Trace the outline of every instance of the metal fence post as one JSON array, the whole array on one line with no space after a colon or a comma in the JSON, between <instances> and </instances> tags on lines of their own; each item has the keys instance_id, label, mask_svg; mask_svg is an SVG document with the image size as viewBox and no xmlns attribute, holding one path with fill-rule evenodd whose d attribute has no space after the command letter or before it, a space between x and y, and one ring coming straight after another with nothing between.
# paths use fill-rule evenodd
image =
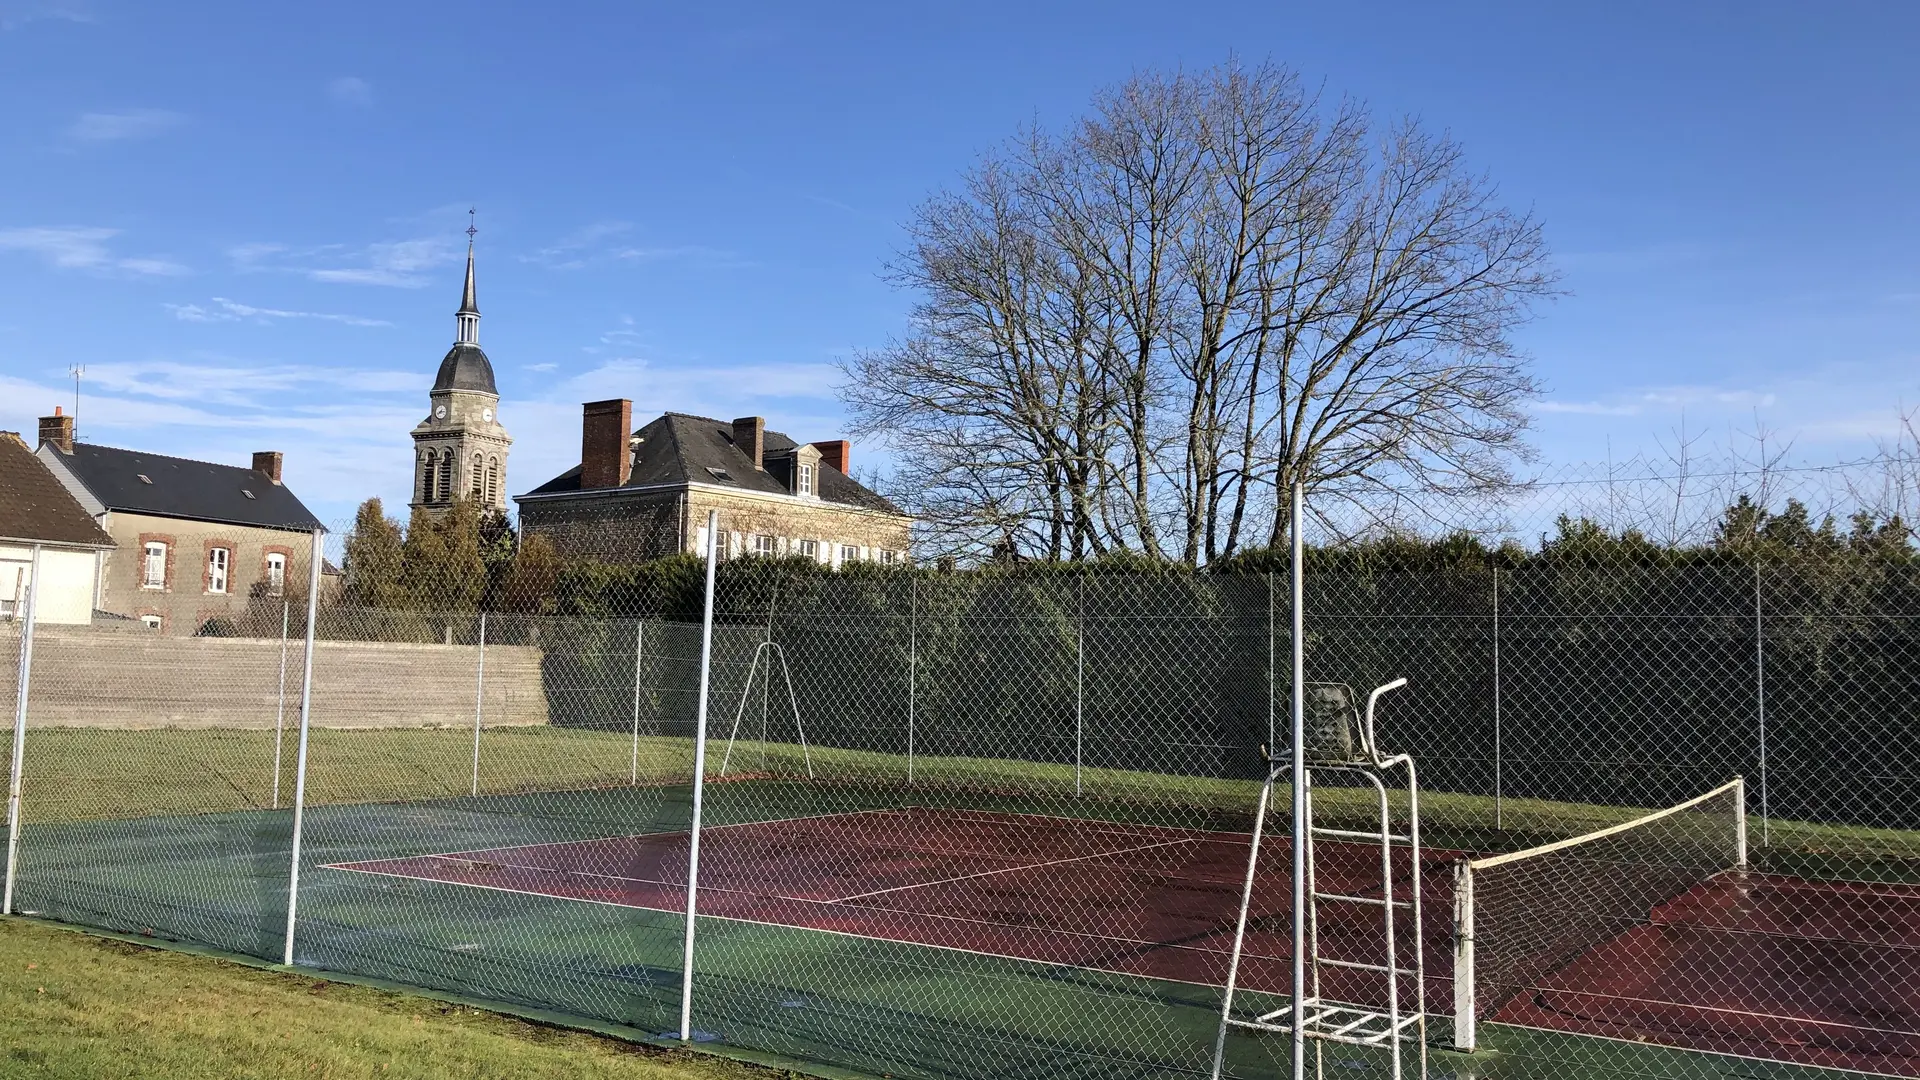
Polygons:
<instances>
[{"instance_id":1,"label":"metal fence post","mask_svg":"<svg viewBox=\"0 0 1920 1080\"><path fill-rule=\"evenodd\" d=\"M642 660L647 654L647 619L634 619L634 768L627 784L639 784L639 669Z\"/></svg>"},{"instance_id":2,"label":"metal fence post","mask_svg":"<svg viewBox=\"0 0 1920 1080\"><path fill-rule=\"evenodd\" d=\"M1289 526L1291 531L1291 729L1290 766L1291 800L1292 912L1291 1001L1292 1076L1297 1080L1305 1080L1306 1035L1304 1012L1307 988L1308 902L1307 889L1309 829L1307 783L1304 749L1305 717L1304 668L1304 571L1303 486L1297 479L1292 486Z\"/></svg>"},{"instance_id":3,"label":"metal fence post","mask_svg":"<svg viewBox=\"0 0 1920 1080\"><path fill-rule=\"evenodd\" d=\"M324 528L317 527L313 530L311 543L302 689L297 740L293 830L291 844L288 904L283 963L291 966L294 961L294 939L296 923L309 740L318 597L323 551Z\"/></svg>"},{"instance_id":4,"label":"metal fence post","mask_svg":"<svg viewBox=\"0 0 1920 1080\"><path fill-rule=\"evenodd\" d=\"M915 747L917 656L917 578L910 580L909 637L909 671L906 743L907 757L907 783L911 786L915 781Z\"/></svg>"},{"instance_id":5,"label":"metal fence post","mask_svg":"<svg viewBox=\"0 0 1920 1080\"><path fill-rule=\"evenodd\" d=\"M717 560L718 510L709 510L705 575L705 600L702 629L700 679L697 699L686 906L683 946L683 967L680 1036L682 1040L691 1040L691 1004L701 829L702 801L707 734L706 718L711 679L711 650L715 605L715 572Z\"/></svg>"},{"instance_id":6,"label":"metal fence post","mask_svg":"<svg viewBox=\"0 0 1920 1080\"><path fill-rule=\"evenodd\" d=\"M1503 779L1501 692L1500 587L1500 572L1497 563L1492 570L1492 695L1494 788L1495 829L1503 829Z\"/></svg>"},{"instance_id":7,"label":"metal fence post","mask_svg":"<svg viewBox=\"0 0 1920 1080\"><path fill-rule=\"evenodd\" d=\"M272 809L278 809L282 774L286 665L290 615L290 602L283 601L283 614L280 647L272 788Z\"/></svg>"},{"instance_id":8,"label":"metal fence post","mask_svg":"<svg viewBox=\"0 0 1920 1080\"><path fill-rule=\"evenodd\" d=\"M32 546L24 609L25 620L22 626L16 686L16 698L12 735L8 816L8 837L4 884L4 896L0 898L0 914L12 914L21 827L21 805L26 725L31 675L33 638L37 615L42 548L37 544ZM16 610L20 609L20 597L16 594Z\"/></svg>"},{"instance_id":9,"label":"metal fence post","mask_svg":"<svg viewBox=\"0 0 1920 1080\"><path fill-rule=\"evenodd\" d=\"M484 677L485 669L487 612L481 611L478 624L478 650L472 757L472 772L471 795L477 796L484 693Z\"/></svg>"},{"instance_id":10,"label":"metal fence post","mask_svg":"<svg viewBox=\"0 0 1920 1080\"><path fill-rule=\"evenodd\" d=\"M1770 829L1768 795L1768 736L1766 716L1764 648L1764 628L1762 602L1762 584L1760 563L1756 561L1754 567L1754 607L1758 756L1757 766L1762 840L1762 846L1770 845Z\"/></svg>"}]
</instances>

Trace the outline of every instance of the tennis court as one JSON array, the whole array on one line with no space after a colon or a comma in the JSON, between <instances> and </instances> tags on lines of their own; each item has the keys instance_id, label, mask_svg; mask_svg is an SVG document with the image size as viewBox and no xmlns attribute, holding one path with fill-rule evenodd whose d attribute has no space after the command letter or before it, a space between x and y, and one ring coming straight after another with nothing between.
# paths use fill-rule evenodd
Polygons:
<instances>
[{"instance_id":1,"label":"tennis court","mask_svg":"<svg viewBox=\"0 0 1920 1080\"><path fill-rule=\"evenodd\" d=\"M701 917L790 928L1201 986L1220 986L1226 966L1249 840L1246 834L1048 816L917 807L849 812L719 827L703 833ZM1727 870L1666 901L1560 966L1491 991L1490 1022L1774 1061L1905 1076L1920 1074L1920 983L1913 980L1920 943L1920 886L1834 884ZM324 869L670 913L685 911L689 837L684 833L655 833L334 863ZM1289 881L1279 872L1257 876L1240 985L1257 993L1285 995L1290 975ZM1450 866L1462 852L1425 851L1427 970L1445 973L1452 944ZM1377 852L1364 845L1321 843L1316 853L1322 889L1361 888L1378 874ZM1323 953L1358 960L1378 950L1371 919L1357 916L1320 926ZM1329 968L1330 996L1377 1005L1378 981ZM1450 1000L1451 978L1433 975L1430 1000ZM1283 865L1286 846L1276 845L1270 856Z\"/></svg>"}]
</instances>

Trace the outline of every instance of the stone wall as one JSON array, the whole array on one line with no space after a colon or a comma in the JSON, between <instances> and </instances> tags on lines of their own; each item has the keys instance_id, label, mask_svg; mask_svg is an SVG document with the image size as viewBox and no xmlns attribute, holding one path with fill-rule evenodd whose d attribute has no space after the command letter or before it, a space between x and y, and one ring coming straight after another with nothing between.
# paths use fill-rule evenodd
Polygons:
<instances>
[{"instance_id":1,"label":"stone wall","mask_svg":"<svg viewBox=\"0 0 1920 1080\"><path fill-rule=\"evenodd\" d=\"M280 694L281 641L257 638L177 638L133 628L107 630L42 626L36 631L29 703L29 726L182 727L273 728L280 708L289 727L298 722L303 643L296 637L286 643L284 706ZM474 722L478 650L474 646L324 641L316 642L312 723L323 728L469 726ZM547 701L541 678L541 650L533 646L488 646L481 706L484 726L547 724ZM0 702L12 706L17 669L18 629L0 626Z\"/></svg>"}]
</instances>

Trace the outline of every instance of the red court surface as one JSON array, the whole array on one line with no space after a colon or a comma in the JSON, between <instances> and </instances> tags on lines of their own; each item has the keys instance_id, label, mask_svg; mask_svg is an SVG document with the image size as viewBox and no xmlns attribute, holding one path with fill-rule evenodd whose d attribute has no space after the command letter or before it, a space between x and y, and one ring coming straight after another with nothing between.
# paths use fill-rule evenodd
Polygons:
<instances>
[{"instance_id":1,"label":"red court surface","mask_svg":"<svg viewBox=\"0 0 1920 1080\"><path fill-rule=\"evenodd\" d=\"M902 808L710 828L703 832L699 914L1204 985L1224 983L1247 851L1248 835L1029 815ZM1726 875L1659 906L1646 925L1635 926L1499 1004L1495 1022L1814 1065L1920 1077L1920 887L1823 884L1782 877ZM337 864L332 869L670 912L684 912L689 837L675 832ZM1285 995L1290 979L1289 855L1284 837L1264 848L1240 981L1245 989ZM1451 851L1429 851L1425 860L1428 1009L1440 1016L1451 1008ZM1322 956L1378 962L1377 909L1322 905ZM1359 892L1378 887L1378 849L1322 842L1315 849L1321 891ZM1366 1003L1383 996L1379 975L1325 968L1323 991L1330 997Z\"/></svg>"},{"instance_id":2,"label":"red court surface","mask_svg":"<svg viewBox=\"0 0 1920 1080\"><path fill-rule=\"evenodd\" d=\"M1500 1008L1495 1021L1791 1062L1903 1076L1920 1076L1920 886L1813 882L1780 876L1729 874L1712 879L1652 911L1650 920L1589 951Z\"/></svg>"}]
</instances>

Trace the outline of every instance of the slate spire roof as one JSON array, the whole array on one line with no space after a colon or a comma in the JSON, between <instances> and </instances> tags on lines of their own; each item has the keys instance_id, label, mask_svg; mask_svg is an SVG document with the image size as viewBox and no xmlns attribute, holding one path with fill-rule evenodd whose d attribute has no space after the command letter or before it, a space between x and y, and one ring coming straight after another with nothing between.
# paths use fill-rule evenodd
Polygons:
<instances>
[{"instance_id":1,"label":"slate spire roof","mask_svg":"<svg viewBox=\"0 0 1920 1080\"><path fill-rule=\"evenodd\" d=\"M456 317L457 328L456 341L441 363L432 390L436 392L452 390L475 391L498 396L493 370L489 359L477 343L477 328L480 317L476 302L473 243L470 237L462 302Z\"/></svg>"}]
</instances>

